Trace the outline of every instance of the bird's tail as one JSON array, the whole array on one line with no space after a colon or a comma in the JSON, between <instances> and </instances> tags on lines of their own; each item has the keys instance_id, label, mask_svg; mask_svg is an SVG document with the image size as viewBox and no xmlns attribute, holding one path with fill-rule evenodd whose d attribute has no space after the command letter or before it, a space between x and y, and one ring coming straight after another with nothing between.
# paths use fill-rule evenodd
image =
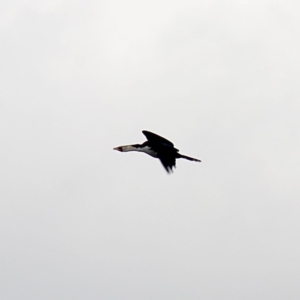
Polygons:
<instances>
[{"instance_id":1,"label":"bird's tail","mask_svg":"<svg viewBox=\"0 0 300 300\"><path fill-rule=\"evenodd\" d=\"M179 158L183 158L191 161L201 162L201 160L187 156L181 154L177 154L179 155Z\"/></svg>"}]
</instances>

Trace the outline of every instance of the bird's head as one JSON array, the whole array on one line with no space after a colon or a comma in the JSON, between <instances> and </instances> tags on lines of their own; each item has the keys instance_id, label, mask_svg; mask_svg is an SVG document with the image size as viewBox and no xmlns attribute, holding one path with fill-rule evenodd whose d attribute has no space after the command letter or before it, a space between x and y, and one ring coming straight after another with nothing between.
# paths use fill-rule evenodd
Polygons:
<instances>
[{"instance_id":1,"label":"bird's head","mask_svg":"<svg viewBox=\"0 0 300 300\"><path fill-rule=\"evenodd\" d=\"M123 146L119 146L114 148L113 149L113 150L117 150L118 151L123 152Z\"/></svg>"}]
</instances>

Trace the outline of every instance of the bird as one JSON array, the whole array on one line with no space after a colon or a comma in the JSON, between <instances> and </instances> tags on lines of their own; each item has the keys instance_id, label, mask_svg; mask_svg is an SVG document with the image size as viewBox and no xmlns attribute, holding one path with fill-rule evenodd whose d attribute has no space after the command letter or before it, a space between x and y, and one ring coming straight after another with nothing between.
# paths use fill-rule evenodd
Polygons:
<instances>
[{"instance_id":1,"label":"bird","mask_svg":"<svg viewBox=\"0 0 300 300\"><path fill-rule=\"evenodd\" d=\"M145 136L147 140L142 144L135 144L131 145L119 146L112 149L122 152L127 152L132 151L143 152L151 156L160 160L163 166L169 174L173 172L173 168L176 168L176 159L183 158L188 160L197 162L201 162L201 160L184 155L180 154L178 149L175 148L173 143L168 140L167 139L149 131L143 130L142 132Z\"/></svg>"}]
</instances>

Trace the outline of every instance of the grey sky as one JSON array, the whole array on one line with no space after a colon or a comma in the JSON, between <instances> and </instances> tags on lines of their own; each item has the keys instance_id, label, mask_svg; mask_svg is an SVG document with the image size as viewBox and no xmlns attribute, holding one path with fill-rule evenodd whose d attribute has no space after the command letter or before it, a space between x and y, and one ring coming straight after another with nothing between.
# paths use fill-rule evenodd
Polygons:
<instances>
[{"instance_id":1,"label":"grey sky","mask_svg":"<svg viewBox=\"0 0 300 300\"><path fill-rule=\"evenodd\" d=\"M299 176L300 131L299 110L300 26L298 1L228 1L218 0L188 1L32 1L23 1L2 1L0 5L0 74L1 78L0 101L0 180L0 298L4 300L129 299L158 300L175 299L242 300L300 299L300 240L300 199ZM159 161L140 153L121 153L111 150L117 145L144 142L143 129L155 132L171 140L182 153L201 159L201 164L180 160L173 175L168 176Z\"/></svg>"}]
</instances>

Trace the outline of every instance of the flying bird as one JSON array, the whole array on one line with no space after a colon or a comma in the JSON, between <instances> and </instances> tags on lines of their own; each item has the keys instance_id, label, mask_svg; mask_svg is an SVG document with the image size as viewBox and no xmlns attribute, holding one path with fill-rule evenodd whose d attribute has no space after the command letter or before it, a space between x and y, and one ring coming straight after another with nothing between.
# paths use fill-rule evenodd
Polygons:
<instances>
[{"instance_id":1,"label":"flying bird","mask_svg":"<svg viewBox=\"0 0 300 300\"><path fill-rule=\"evenodd\" d=\"M147 141L142 144L138 144L121 146L113 148L115 150L122 152L127 152L132 151L143 152L155 158L158 158L168 173L172 172L174 167L176 167L176 159L183 158L192 161L200 162L202 161L191 157L180 154L178 149L175 148L173 143L166 139L154 133L145 130L141 132L147 137Z\"/></svg>"}]
</instances>

